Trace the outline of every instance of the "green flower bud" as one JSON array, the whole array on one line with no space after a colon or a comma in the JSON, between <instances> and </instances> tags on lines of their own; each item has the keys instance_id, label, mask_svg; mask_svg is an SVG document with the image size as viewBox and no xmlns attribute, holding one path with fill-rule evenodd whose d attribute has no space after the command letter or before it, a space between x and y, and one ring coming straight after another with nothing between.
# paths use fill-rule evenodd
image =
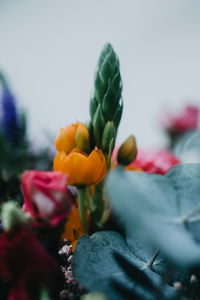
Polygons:
<instances>
[{"instance_id":1,"label":"green flower bud","mask_svg":"<svg viewBox=\"0 0 200 300\"><path fill-rule=\"evenodd\" d=\"M132 134L130 137L126 139L124 143L120 146L117 156L117 160L119 164L126 165L128 165L135 160L137 153L137 149L136 140L134 136Z\"/></svg>"},{"instance_id":2,"label":"green flower bud","mask_svg":"<svg viewBox=\"0 0 200 300\"><path fill-rule=\"evenodd\" d=\"M116 100L115 96L115 92L109 81L109 83L108 88L103 98L102 105L102 110L103 114L107 120L112 120L112 118L117 107L118 103Z\"/></svg>"},{"instance_id":3,"label":"green flower bud","mask_svg":"<svg viewBox=\"0 0 200 300\"><path fill-rule=\"evenodd\" d=\"M109 152L110 144L111 140L113 139L115 140L116 135L116 131L114 123L112 121L108 121L106 124L106 125L103 132L102 141L102 149L103 151L108 153ZM113 142L113 146L114 148L114 144ZM114 149L110 149L111 151Z\"/></svg>"},{"instance_id":4,"label":"green flower bud","mask_svg":"<svg viewBox=\"0 0 200 300\"><path fill-rule=\"evenodd\" d=\"M108 300L106 296L104 294L96 292L93 292L86 294L81 297L81 300Z\"/></svg>"},{"instance_id":5,"label":"green flower bud","mask_svg":"<svg viewBox=\"0 0 200 300\"><path fill-rule=\"evenodd\" d=\"M21 223L27 223L28 221L26 217L20 207L18 207L18 205L12 201L6 202L8 203L3 204L2 208L1 217L2 215L3 229L6 231L10 229L14 226Z\"/></svg>"},{"instance_id":6,"label":"green flower bud","mask_svg":"<svg viewBox=\"0 0 200 300\"><path fill-rule=\"evenodd\" d=\"M123 110L123 102L119 103L119 104L114 114L112 119L114 123L116 128L118 128L121 118Z\"/></svg>"},{"instance_id":7,"label":"green flower bud","mask_svg":"<svg viewBox=\"0 0 200 300\"><path fill-rule=\"evenodd\" d=\"M94 116L98 106L98 103L96 99L95 98L91 98L90 101L90 114L92 121L94 117Z\"/></svg>"},{"instance_id":8,"label":"green flower bud","mask_svg":"<svg viewBox=\"0 0 200 300\"><path fill-rule=\"evenodd\" d=\"M93 125L92 121L90 121L87 126L89 131L90 141L91 148L94 148L95 146L95 141L94 134Z\"/></svg>"},{"instance_id":9,"label":"green flower bud","mask_svg":"<svg viewBox=\"0 0 200 300\"><path fill-rule=\"evenodd\" d=\"M99 59L95 76L95 82L94 95L93 99L100 103L102 107L102 111L105 121L112 121L112 118L119 106L121 106L121 101L120 103L121 97L122 85L120 72L119 61L117 56L110 44L106 44L101 54ZM90 103L90 109L91 117L93 117L95 108L95 102Z\"/></svg>"},{"instance_id":10,"label":"green flower bud","mask_svg":"<svg viewBox=\"0 0 200 300\"><path fill-rule=\"evenodd\" d=\"M102 114L101 105L99 104L95 113L93 121L93 129L95 141L95 145L99 147L101 147L101 139L103 131L105 124L105 122Z\"/></svg>"}]
</instances>

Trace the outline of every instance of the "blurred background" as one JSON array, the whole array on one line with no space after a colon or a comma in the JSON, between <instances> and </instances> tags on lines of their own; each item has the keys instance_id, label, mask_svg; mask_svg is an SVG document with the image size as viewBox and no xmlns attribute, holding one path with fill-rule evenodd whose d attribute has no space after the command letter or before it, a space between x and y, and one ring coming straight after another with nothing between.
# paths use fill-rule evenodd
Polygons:
<instances>
[{"instance_id":1,"label":"blurred background","mask_svg":"<svg viewBox=\"0 0 200 300\"><path fill-rule=\"evenodd\" d=\"M106 42L110 42L113 46L120 59L123 84L124 111L119 129L118 142L123 141L129 134L134 133L140 146L153 149L165 145L165 139L161 129L159 119L162 111L179 109L187 103L200 104L200 0L170 0L166 1L154 0L58 0L0 0L0 68L8 78L19 105L27 110L29 122L29 131L34 141L40 143L44 142L43 136L47 133L54 137L60 128L72 122L89 120L89 100L93 85L93 77L99 54Z\"/></svg>"}]
</instances>

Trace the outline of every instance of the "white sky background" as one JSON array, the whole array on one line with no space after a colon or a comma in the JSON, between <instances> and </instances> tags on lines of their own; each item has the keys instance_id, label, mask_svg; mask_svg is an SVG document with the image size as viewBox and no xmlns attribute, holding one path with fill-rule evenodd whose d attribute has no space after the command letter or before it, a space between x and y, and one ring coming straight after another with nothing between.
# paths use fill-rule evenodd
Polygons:
<instances>
[{"instance_id":1,"label":"white sky background","mask_svg":"<svg viewBox=\"0 0 200 300\"><path fill-rule=\"evenodd\" d=\"M149 148L162 147L163 137L159 127L159 112L167 107L172 108L177 108L191 100L195 103L200 103L200 0L194 0L28 0L0 0L0 69L4 70L9 80L20 105L27 109L30 123L30 132L34 139L39 141L42 132L49 130L54 134L58 133L59 128L76 121L85 121L89 119L89 99L93 84L93 76L100 51L106 42L110 42L119 56L121 64L121 73L124 87L123 91L124 109L118 137L119 143L131 133L136 135L139 145Z\"/></svg>"}]
</instances>

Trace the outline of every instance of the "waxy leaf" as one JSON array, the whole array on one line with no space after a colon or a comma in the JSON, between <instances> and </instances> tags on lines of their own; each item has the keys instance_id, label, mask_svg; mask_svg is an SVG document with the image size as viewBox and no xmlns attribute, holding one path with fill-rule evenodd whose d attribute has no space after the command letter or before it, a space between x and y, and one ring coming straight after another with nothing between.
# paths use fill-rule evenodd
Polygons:
<instances>
[{"instance_id":1,"label":"waxy leaf","mask_svg":"<svg viewBox=\"0 0 200 300\"><path fill-rule=\"evenodd\" d=\"M121 167L116 168L110 175L108 179L107 190L107 195L111 200L113 209L124 224L129 236L142 239L161 250L162 252L174 265L182 267L191 267L197 264L200 265L200 246L195 240L197 233L200 235L199 227L200 223L200 164L187 164L185 165L178 165L171 169L165 176L128 171L126 171Z\"/></svg>"},{"instance_id":2,"label":"waxy leaf","mask_svg":"<svg viewBox=\"0 0 200 300\"><path fill-rule=\"evenodd\" d=\"M101 232L97 232L90 237L87 235L82 236L77 243L74 256L73 267L73 274L84 287L91 291L103 292L108 298L110 300L135 299L155 299L155 293L161 282L161 277L147 266L147 262L140 256L140 249L138 249L137 256L129 249L123 237L119 233L112 231L105 231ZM166 285L163 291L164 294L162 299L168 299L175 294L174 288ZM132 297L127 298L127 295L132 295Z\"/></svg>"},{"instance_id":3,"label":"waxy leaf","mask_svg":"<svg viewBox=\"0 0 200 300\"><path fill-rule=\"evenodd\" d=\"M198 130L193 130L187 132L180 137L175 144L174 149L173 149L177 157L184 163L199 163L200 161L200 131Z\"/></svg>"}]
</instances>

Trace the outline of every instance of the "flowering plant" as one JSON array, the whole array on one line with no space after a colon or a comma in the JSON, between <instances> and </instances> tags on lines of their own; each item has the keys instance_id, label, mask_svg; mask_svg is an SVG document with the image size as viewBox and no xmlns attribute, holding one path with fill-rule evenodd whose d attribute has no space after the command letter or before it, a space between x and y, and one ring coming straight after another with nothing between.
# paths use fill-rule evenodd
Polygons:
<instances>
[{"instance_id":1,"label":"flowering plant","mask_svg":"<svg viewBox=\"0 0 200 300\"><path fill-rule=\"evenodd\" d=\"M3 197L1 212L0 245L0 285L3 297L9 300L32 300L77 299L85 300L160 299L179 300L199 299L200 249L199 239L200 205L200 163L181 164L181 156L178 157L168 149L154 152L138 150L135 136L131 134L118 148L115 144L123 109L122 88L119 59L110 44L106 44L100 56L95 74L94 89L90 102L90 119L88 123L80 122L65 124L55 139L56 155L53 162L53 170L28 170L27 165L19 170L22 193L18 196L20 200L8 201L7 197ZM6 92L3 96L7 106L12 107L12 113L9 118L4 117L2 127L8 143L21 149L20 134L14 134L19 128L13 101L4 80L2 80ZM188 108L183 116L171 125L170 130L183 131L194 126ZM27 162L31 157L27 155Z\"/></svg>"}]
</instances>

